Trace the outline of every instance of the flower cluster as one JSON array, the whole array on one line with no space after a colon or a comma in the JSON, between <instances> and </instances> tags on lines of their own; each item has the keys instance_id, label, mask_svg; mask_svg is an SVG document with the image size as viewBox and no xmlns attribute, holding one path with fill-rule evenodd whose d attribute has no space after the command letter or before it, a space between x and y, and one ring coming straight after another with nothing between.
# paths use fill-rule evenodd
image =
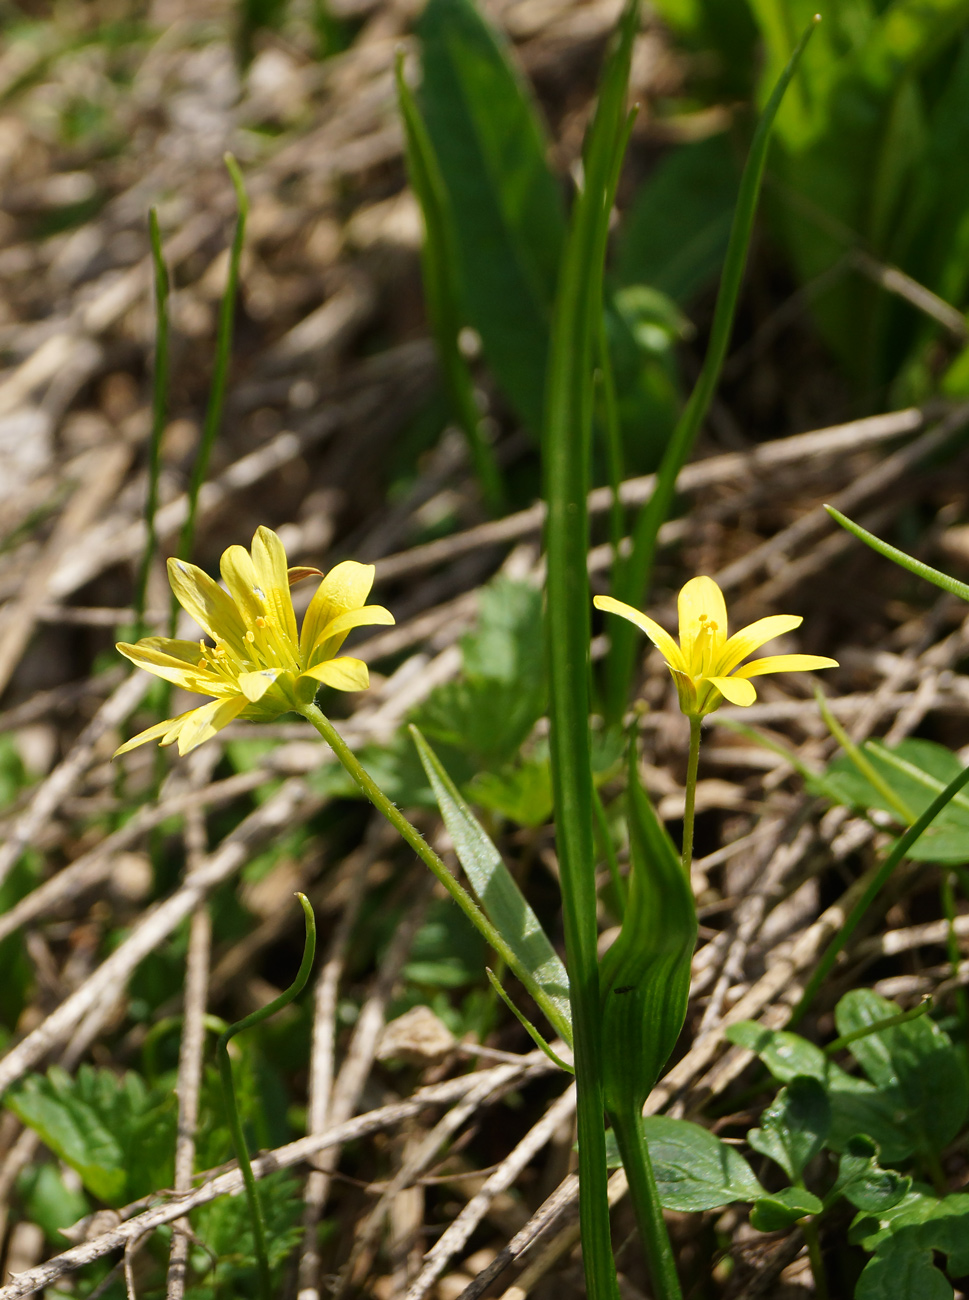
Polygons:
<instances>
[{"instance_id":1,"label":"flower cluster","mask_svg":"<svg viewBox=\"0 0 969 1300\"><path fill-rule=\"evenodd\" d=\"M382 606L365 604L374 579L374 566L344 560L325 575L313 568L288 568L284 546L274 531L260 526L253 539L251 553L236 544L223 553L220 568L227 591L200 568L175 558L168 561L169 581L179 602L214 644L153 636L116 648L134 664L190 692L213 697L210 702L142 731L119 749L118 754L157 738L163 746L176 742L182 756L209 739L237 717L266 721L310 703L322 684L348 691L364 690L370 682L367 667L361 660L338 653L348 633L357 626L394 623L393 615ZM290 591L291 583L313 575L322 579L298 630Z\"/></svg>"}]
</instances>

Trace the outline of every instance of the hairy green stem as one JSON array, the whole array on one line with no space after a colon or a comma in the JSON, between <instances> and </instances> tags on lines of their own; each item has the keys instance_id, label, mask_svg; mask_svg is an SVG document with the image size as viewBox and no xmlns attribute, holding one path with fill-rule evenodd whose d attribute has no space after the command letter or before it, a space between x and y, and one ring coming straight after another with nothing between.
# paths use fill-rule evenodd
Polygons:
<instances>
[{"instance_id":1,"label":"hairy green stem","mask_svg":"<svg viewBox=\"0 0 969 1300\"><path fill-rule=\"evenodd\" d=\"M218 1039L216 1051L230 1132L243 1178L252 1226L262 1300L272 1300L272 1288L267 1246L265 1221L251 1164L235 1095L231 1063L228 1053L228 1043L235 1035L264 1021L294 1000L306 985L315 956L316 930L314 913L306 896L298 892L297 897L303 909L305 924L304 952L299 970L292 984L282 994L265 1006L230 1026Z\"/></svg>"},{"instance_id":2,"label":"hairy green stem","mask_svg":"<svg viewBox=\"0 0 969 1300\"><path fill-rule=\"evenodd\" d=\"M609 1114L622 1158L638 1228L645 1248L653 1292L657 1300L681 1300L682 1293L642 1124L642 1114L637 1106Z\"/></svg>"},{"instance_id":3,"label":"hairy green stem","mask_svg":"<svg viewBox=\"0 0 969 1300\"><path fill-rule=\"evenodd\" d=\"M694 829L695 802L702 720L698 717L690 717L690 739L688 765L685 789L685 801L682 852L682 864L685 875L689 878L692 865Z\"/></svg>"}]
</instances>

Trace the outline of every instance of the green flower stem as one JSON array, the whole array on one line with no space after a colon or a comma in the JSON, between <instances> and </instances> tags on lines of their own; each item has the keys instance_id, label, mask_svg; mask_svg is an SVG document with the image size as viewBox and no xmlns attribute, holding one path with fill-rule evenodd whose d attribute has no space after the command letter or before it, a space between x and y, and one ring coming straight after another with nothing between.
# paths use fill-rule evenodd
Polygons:
<instances>
[{"instance_id":1,"label":"green flower stem","mask_svg":"<svg viewBox=\"0 0 969 1300\"><path fill-rule=\"evenodd\" d=\"M700 718L690 716L690 739L688 765L686 781L682 853L683 872L689 877L692 865L694 828L695 801L702 722Z\"/></svg>"},{"instance_id":2,"label":"green flower stem","mask_svg":"<svg viewBox=\"0 0 969 1300\"><path fill-rule=\"evenodd\" d=\"M634 1106L610 1115L626 1174L637 1225L646 1250L648 1266L655 1300L681 1300L682 1293L642 1124L642 1114L638 1107Z\"/></svg>"},{"instance_id":3,"label":"green flower stem","mask_svg":"<svg viewBox=\"0 0 969 1300\"><path fill-rule=\"evenodd\" d=\"M332 750L342 766L373 805L394 827L408 845L431 871L486 941L524 985L554 1026L560 1028L560 1020L541 989L496 928L419 832L384 793L369 775L330 721L313 702L300 708L299 712L309 721Z\"/></svg>"},{"instance_id":4,"label":"green flower stem","mask_svg":"<svg viewBox=\"0 0 969 1300\"><path fill-rule=\"evenodd\" d=\"M270 1003L230 1026L218 1039L216 1051L230 1130L239 1165L243 1176L252 1225L262 1300L272 1300L272 1290L266 1238L266 1228L236 1101L228 1044L235 1035L264 1021L294 1000L306 985L315 956L316 930L314 913L306 896L298 892L297 896L303 909L305 922L305 934L303 958L297 975L288 989Z\"/></svg>"}]
</instances>

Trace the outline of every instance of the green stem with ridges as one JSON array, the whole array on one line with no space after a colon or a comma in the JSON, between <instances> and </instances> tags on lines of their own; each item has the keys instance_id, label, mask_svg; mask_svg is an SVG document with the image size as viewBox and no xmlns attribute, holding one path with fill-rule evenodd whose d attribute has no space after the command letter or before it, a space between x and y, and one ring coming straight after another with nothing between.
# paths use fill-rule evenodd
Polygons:
<instances>
[{"instance_id":1,"label":"green stem with ridges","mask_svg":"<svg viewBox=\"0 0 969 1300\"><path fill-rule=\"evenodd\" d=\"M642 1113L636 1106L610 1115L628 1183L636 1221L646 1251L648 1268L656 1300L681 1300L682 1294L671 1245L663 1216L663 1211L643 1129Z\"/></svg>"},{"instance_id":2,"label":"green stem with ridges","mask_svg":"<svg viewBox=\"0 0 969 1300\"><path fill-rule=\"evenodd\" d=\"M230 1132L243 1178L252 1225L262 1300L272 1300L272 1287L267 1247L265 1222L238 1109L233 1082L231 1062L228 1053L228 1043L235 1035L264 1021L293 1001L305 986L310 974L315 954L316 930L314 913L307 897L299 892L297 896L303 909L305 924L304 952L299 970L290 987L270 1003L230 1026L218 1039L216 1052Z\"/></svg>"},{"instance_id":3,"label":"green stem with ridges","mask_svg":"<svg viewBox=\"0 0 969 1300\"><path fill-rule=\"evenodd\" d=\"M684 873L689 878L692 866L694 831L696 785L697 781L702 722L701 718L690 716L690 737L688 765L685 789L684 824L683 828L682 859Z\"/></svg>"}]
</instances>

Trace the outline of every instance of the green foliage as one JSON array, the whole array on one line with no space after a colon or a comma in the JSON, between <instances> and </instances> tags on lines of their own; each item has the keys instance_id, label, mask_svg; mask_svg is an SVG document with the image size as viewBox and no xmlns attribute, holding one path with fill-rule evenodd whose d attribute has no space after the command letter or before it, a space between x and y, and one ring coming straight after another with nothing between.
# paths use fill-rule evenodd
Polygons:
<instances>
[{"instance_id":1,"label":"green foliage","mask_svg":"<svg viewBox=\"0 0 969 1300\"><path fill-rule=\"evenodd\" d=\"M192 1226L200 1244L191 1252L190 1263L198 1281L186 1290L187 1300L221 1300L229 1296L241 1298L258 1295L253 1236L245 1197L220 1197L200 1208L192 1214ZM277 1287L281 1286L283 1266L300 1239L301 1191L299 1180L273 1173L259 1183L259 1195L266 1221L269 1265ZM213 1267L213 1254L217 1261Z\"/></svg>"},{"instance_id":2,"label":"green foliage","mask_svg":"<svg viewBox=\"0 0 969 1300\"><path fill-rule=\"evenodd\" d=\"M697 934L697 921L692 889L679 857L641 785L635 745L629 747L627 806L629 823L631 870L628 896L621 932L602 960L600 981L603 1046L603 1086L606 1110L612 1116L632 1108L641 1110L682 1030L688 1004L691 961Z\"/></svg>"},{"instance_id":3,"label":"green foliage","mask_svg":"<svg viewBox=\"0 0 969 1300\"><path fill-rule=\"evenodd\" d=\"M969 1109L969 1085L963 1053L953 1045L947 1034L927 1015L862 1037L849 1044L849 1050L872 1082L892 1105L897 1128L910 1139L913 1149L929 1157L941 1151L958 1132ZM839 1033L846 1036L899 1012L899 1007L869 990L857 989L843 996L836 1010L836 1022Z\"/></svg>"},{"instance_id":4,"label":"green foliage","mask_svg":"<svg viewBox=\"0 0 969 1300\"><path fill-rule=\"evenodd\" d=\"M682 1212L693 1212L718 1208L732 1203L756 1200L764 1191L747 1162L738 1151L698 1124L662 1116L647 1116L641 1121L662 1205L667 1209ZM610 1132L607 1136L607 1159L610 1168L619 1168L622 1162L615 1136Z\"/></svg>"},{"instance_id":5,"label":"green foliage","mask_svg":"<svg viewBox=\"0 0 969 1300\"><path fill-rule=\"evenodd\" d=\"M753 1149L775 1161L793 1182L799 1182L808 1164L822 1149L831 1125L831 1106L825 1089L820 1081L809 1076L796 1077L778 1092L776 1099L761 1115L761 1127L748 1130L747 1139Z\"/></svg>"},{"instance_id":6,"label":"green foliage","mask_svg":"<svg viewBox=\"0 0 969 1300\"><path fill-rule=\"evenodd\" d=\"M5 1105L61 1159L78 1173L87 1191L110 1206L120 1206L171 1183L175 1127L175 1099L172 1093L149 1090L140 1076L129 1071L120 1078L110 1070L81 1065L74 1079L61 1068L53 1065L45 1076L29 1075L5 1095Z\"/></svg>"},{"instance_id":7,"label":"green foliage","mask_svg":"<svg viewBox=\"0 0 969 1300\"><path fill-rule=\"evenodd\" d=\"M638 190L625 216L617 248L615 274L622 285L647 285L686 308L698 293L708 288L719 274L726 253L741 174L729 136L722 132L698 143L681 146L668 154Z\"/></svg>"},{"instance_id":8,"label":"green foliage","mask_svg":"<svg viewBox=\"0 0 969 1300\"><path fill-rule=\"evenodd\" d=\"M858 1134L849 1140L841 1157L834 1190L857 1209L868 1212L877 1212L890 1209L899 1204L911 1190L911 1179L890 1169L883 1169L878 1162L879 1153L877 1144L863 1134Z\"/></svg>"},{"instance_id":9,"label":"green foliage","mask_svg":"<svg viewBox=\"0 0 969 1300\"><path fill-rule=\"evenodd\" d=\"M482 337L485 353L504 391L536 437L542 428L546 364L551 310L565 225L559 188L546 163L547 141L526 87L510 59L504 43L471 0L430 0L418 26L422 47L423 81L420 100L427 128L454 214L459 273L467 316Z\"/></svg>"},{"instance_id":10,"label":"green foliage","mask_svg":"<svg viewBox=\"0 0 969 1300\"><path fill-rule=\"evenodd\" d=\"M896 1205L874 1215L859 1214L852 1225L850 1239L875 1253L862 1273L855 1295L857 1300L953 1300L953 1287L933 1261L933 1251L946 1255L951 1276L960 1277L969 1272L969 1196L959 1193L940 1198L918 1187Z\"/></svg>"},{"instance_id":11,"label":"green foliage","mask_svg":"<svg viewBox=\"0 0 969 1300\"><path fill-rule=\"evenodd\" d=\"M60 1171L54 1164L34 1164L28 1165L17 1180L17 1191L26 1219L41 1226L49 1243L57 1249L64 1249L67 1240L59 1230L73 1224L90 1212L91 1206L86 1196L80 1190L68 1188Z\"/></svg>"},{"instance_id":12,"label":"green foliage","mask_svg":"<svg viewBox=\"0 0 969 1300\"><path fill-rule=\"evenodd\" d=\"M402 970L402 978L409 984L425 991L462 988L479 982L486 955L485 947L478 933L463 914L447 900L441 899L431 903L427 917L413 940L408 961ZM407 999L412 1006L415 1000Z\"/></svg>"},{"instance_id":13,"label":"green foliage","mask_svg":"<svg viewBox=\"0 0 969 1300\"><path fill-rule=\"evenodd\" d=\"M899 820L899 804L909 808L913 822L950 782L962 772L963 764L949 749L933 742L907 738L891 748L876 740L866 742L860 749L895 798L887 797L885 790L871 781L848 756L841 756L832 762L817 785L818 792L849 807L864 810L878 809ZM912 860L962 864L969 858L969 796L960 791L909 849L907 854Z\"/></svg>"},{"instance_id":14,"label":"green foliage","mask_svg":"<svg viewBox=\"0 0 969 1300\"><path fill-rule=\"evenodd\" d=\"M516 962L512 968L562 1037L571 1042L571 1022L568 978L564 967L537 918L492 842L478 822L419 731L414 727L412 733L447 829L472 888L484 911L510 948Z\"/></svg>"},{"instance_id":15,"label":"green foliage","mask_svg":"<svg viewBox=\"0 0 969 1300\"><path fill-rule=\"evenodd\" d=\"M761 1232L773 1232L787 1229L801 1219L818 1214L823 1210L823 1204L817 1196L802 1187L789 1186L757 1199L751 1211L750 1220L752 1226Z\"/></svg>"}]
</instances>

